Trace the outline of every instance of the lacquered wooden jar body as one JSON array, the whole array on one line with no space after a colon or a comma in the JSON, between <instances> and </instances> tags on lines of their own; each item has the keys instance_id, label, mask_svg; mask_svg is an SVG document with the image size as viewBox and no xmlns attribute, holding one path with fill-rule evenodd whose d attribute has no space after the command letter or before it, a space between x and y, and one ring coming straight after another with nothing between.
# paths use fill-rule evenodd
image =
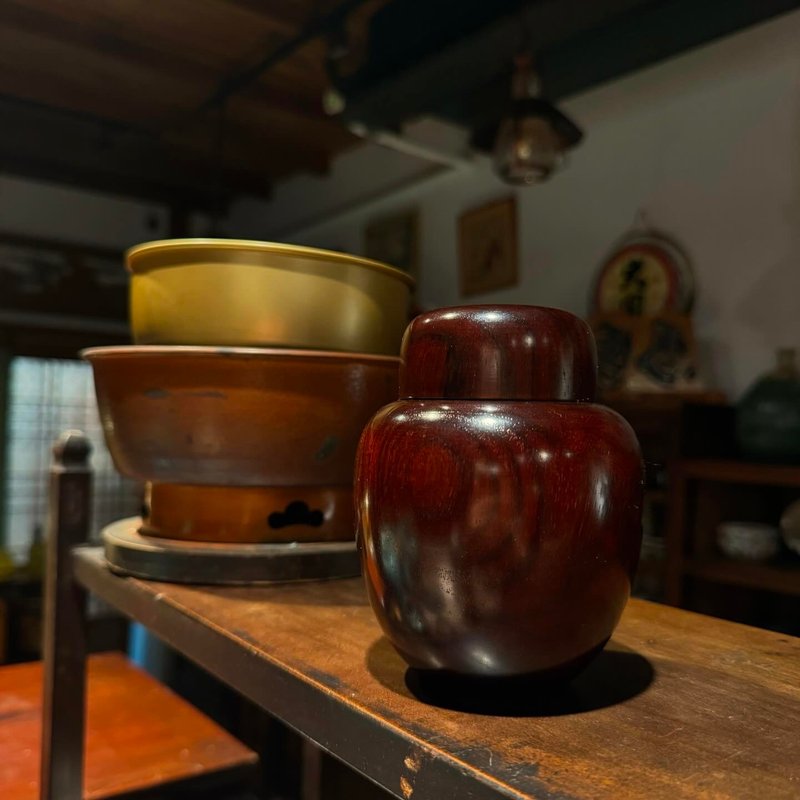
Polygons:
<instances>
[{"instance_id":1,"label":"lacquered wooden jar body","mask_svg":"<svg viewBox=\"0 0 800 800\"><path fill-rule=\"evenodd\" d=\"M628 599L641 545L642 464L638 443L629 425L615 412L593 403L596 366L593 339L584 322L563 311L522 306L487 306L437 310L417 318L405 333L399 401L379 410L364 430L357 455L355 488L358 537L369 598L384 632L410 666L479 677L570 674L583 666L608 641Z\"/></svg>"},{"instance_id":2,"label":"lacquered wooden jar body","mask_svg":"<svg viewBox=\"0 0 800 800\"><path fill-rule=\"evenodd\" d=\"M485 676L519 675L576 666L599 650L610 636L627 601L640 550L641 465L638 444L627 423L612 411L597 405L534 401L443 401L405 400L384 408L372 421L363 435L358 462L356 493L363 566L371 602L386 635L411 666Z\"/></svg>"}]
</instances>

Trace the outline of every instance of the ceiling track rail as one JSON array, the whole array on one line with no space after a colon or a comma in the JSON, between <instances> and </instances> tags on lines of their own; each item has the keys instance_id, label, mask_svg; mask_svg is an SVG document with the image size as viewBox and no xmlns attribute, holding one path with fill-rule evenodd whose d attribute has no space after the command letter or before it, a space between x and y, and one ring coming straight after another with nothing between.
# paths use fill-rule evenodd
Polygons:
<instances>
[{"instance_id":1,"label":"ceiling track rail","mask_svg":"<svg viewBox=\"0 0 800 800\"><path fill-rule=\"evenodd\" d=\"M473 164L470 154L461 155L449 153L405 136L382 130L372 130L356 122L348 124L348 129L355 135L368 141L396 152L446 167L457 169L471 168Z\"/></svg>"}]
</instances>

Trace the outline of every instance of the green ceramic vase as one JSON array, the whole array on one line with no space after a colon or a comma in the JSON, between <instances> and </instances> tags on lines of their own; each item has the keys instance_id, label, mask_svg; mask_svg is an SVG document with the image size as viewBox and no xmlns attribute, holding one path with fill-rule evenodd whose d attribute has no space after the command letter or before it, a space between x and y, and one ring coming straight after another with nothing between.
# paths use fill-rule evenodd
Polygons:
<instances>
[{"instance_id":1,"label":"green ceramic vase","mask_svg":"<svg viewBox=\"0 0 800 800\"><path fill-rule=\"evenodd\" d=\"M761 461L800 463L800 373L796 361L795 349L779 349L777 353L777 364L775 369L758 379L744 395L737 408L736 423L737 438L740 449L746 457Z\"/></svg>"}]
</instances>

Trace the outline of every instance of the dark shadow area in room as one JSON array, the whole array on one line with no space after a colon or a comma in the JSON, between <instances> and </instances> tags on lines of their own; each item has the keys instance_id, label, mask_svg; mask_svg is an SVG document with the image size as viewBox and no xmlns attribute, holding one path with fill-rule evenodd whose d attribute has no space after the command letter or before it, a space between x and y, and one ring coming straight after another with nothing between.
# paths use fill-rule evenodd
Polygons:
<instances>
[{"instance_id":1,"label":"dark shadow area in room","mask_svg":"<svg viewBox=\"0 0 800 800\"><path fill-rule=\"evenodd\" d=\"M366 659L367 667L371 674L386 687L405 696L412 696L425 703L446 709L486 715L514 717L549 717L583 713L601 709L626 701L644 692L655 679L655 668L649 660L629 648L613 644L600 653L577 677L567 682L544 681L536 678L488 679L475 679L449 674L436 675L426 671L408 668L385 637L381 637L369 647Z\"/></svg>"}]
</instances>

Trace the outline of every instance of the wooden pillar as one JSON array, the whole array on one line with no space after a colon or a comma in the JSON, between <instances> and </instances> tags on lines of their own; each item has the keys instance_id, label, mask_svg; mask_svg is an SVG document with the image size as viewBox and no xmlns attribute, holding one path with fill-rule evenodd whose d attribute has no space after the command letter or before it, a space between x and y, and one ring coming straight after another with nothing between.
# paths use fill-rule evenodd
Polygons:
<instances>
[{"instance_id":1,"label":"wooden pillar","mask_svg":"<svg viewBox=\"0 0 800 800\"><path fill-rule=\"evenodd\" d=\"M86 656L86 594L73 578L72 551L74 547L87 541L90 516L91 470L89 465L90 443L81 432L69 431L60 437L53 449L53 462L51 468L46 571L44 593L44 684L40 800L82 800L85 712Z\"/></svg>"}]
</instances>

